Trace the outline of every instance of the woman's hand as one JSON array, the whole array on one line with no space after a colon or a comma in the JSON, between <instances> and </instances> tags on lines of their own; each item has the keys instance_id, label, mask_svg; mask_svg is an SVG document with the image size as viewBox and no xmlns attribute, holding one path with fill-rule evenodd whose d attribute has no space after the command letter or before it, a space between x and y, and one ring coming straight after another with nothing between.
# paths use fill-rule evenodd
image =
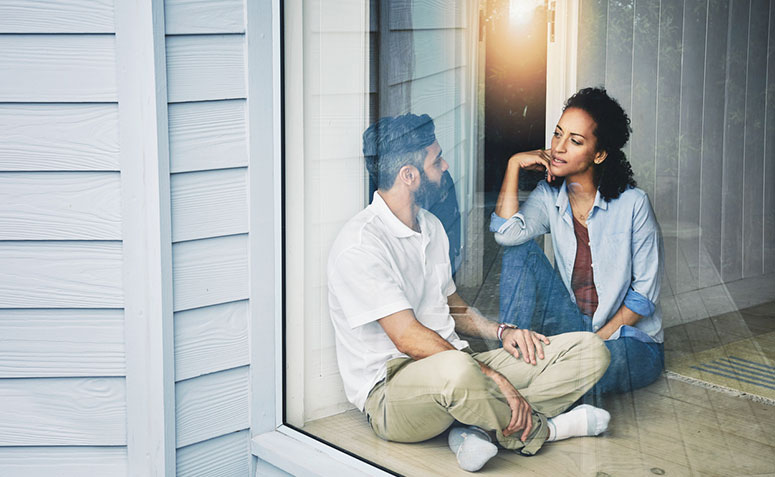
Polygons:
<instances>
[{"instance_id":1,"label":"woman's hand","mask_svg":"<svg viewBox=\"0 0 775 477\"><path fill-rule=\"evenodd\" d=\"M507 328L502 332L502 341L504 349L518 359L521 353L522 357L525 362L533 365L537 364L536 358L540 359L544 359L543 344L550 344L549 339L545 336L530 330L523 329Z\"/></svg>"},{"instance_id":2,"label":"woman's hand","mask_svg":"<svg viewBox=\"0 0 775 477\"><path fill-rule=\"evenodd\" d=\"M546 171L547 178L548 182L554 179L549 170L549 165L551 160L550 149L544 150L541 149L537 150L517 153L509 158L509 166L516 166L520 169L535 171Z\"/></svg>"}]
</instances>

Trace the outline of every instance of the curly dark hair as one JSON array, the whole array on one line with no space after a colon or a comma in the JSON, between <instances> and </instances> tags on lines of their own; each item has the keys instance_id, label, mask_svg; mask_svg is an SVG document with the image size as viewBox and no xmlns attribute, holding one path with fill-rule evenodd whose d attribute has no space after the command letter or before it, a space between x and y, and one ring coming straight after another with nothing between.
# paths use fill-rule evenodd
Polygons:
<instances>
[{"instance_id":1,"label":"curly dark hair","mask_svg":"<svg viewBox=\"0 0 775 477\"><path fill-rule=\"evenodd\" d=\"M634 180L632 169L622 149L629 139L631 130L629 117L617 101L609 96L604 88L583 88L573 95L566 101L563 111L569 108L577 108L586 112L596 123L594 134L596 138L596 152L605 151L607 155L606 159L600 165L594 165L595 181L601 196L606 202L616 198L629 187L636 187L638 183ZM554 187L559 188L565 179L560 177L549 183Z\"/></svg>"}]
</instances>

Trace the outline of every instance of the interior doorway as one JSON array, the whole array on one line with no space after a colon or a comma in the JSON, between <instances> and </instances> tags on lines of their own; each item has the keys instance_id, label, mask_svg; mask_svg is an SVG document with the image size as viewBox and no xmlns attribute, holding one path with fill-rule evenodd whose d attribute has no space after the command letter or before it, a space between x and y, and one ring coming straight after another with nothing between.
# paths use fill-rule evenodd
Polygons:
<instances>
[{"instance_id":1,"label":"interior doorway","mask_svg":"<svg viewBox=\"0 0 775 477\"><path fill-rule=\"evenodd\" d=\"M547 15L548 3L541 0L487 0L484 12L485 70L484 80L485 92L484 119L484 185L486 209L494 206L509 157L514 153L544 147L546 139L547 57ZM520 185L530 191L541 178L540 174L524 175Z\"/></svg>"}]
</instances>

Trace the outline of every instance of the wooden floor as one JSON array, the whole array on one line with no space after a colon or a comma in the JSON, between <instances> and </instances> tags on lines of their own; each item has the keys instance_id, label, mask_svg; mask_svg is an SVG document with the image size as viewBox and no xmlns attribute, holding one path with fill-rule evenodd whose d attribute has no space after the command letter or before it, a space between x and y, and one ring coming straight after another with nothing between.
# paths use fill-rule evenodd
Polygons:
<instances>
[{"instance_id":1,"label":"wooden floor","mask_svg":"<svg viewBox=\"0 0 775 477\"><path fill-rule=\"evenodd\" d=\"M609 431L595 438L576 438L548 444L535 456L525 457L503 449L477 474L485 476L655 476L775 476L775 408L770 406L671 379L662 378L650 387L628 394L608 398L603 405L613 414ZM445 435L419 444L399 444L382 441L372 433L363 415L355 410L308 423L304 430L399 474L407 476L461 476L470 474L459 469L454 456L447 446Z\"/></svg>"}]
</instances>

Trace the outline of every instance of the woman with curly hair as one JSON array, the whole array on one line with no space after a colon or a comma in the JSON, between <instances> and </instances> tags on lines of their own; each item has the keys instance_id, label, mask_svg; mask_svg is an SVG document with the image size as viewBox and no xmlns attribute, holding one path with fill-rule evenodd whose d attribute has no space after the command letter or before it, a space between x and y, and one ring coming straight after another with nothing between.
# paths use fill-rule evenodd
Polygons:
<instances>
[{"instance_id":1,"label":"woman with curly hair","mask_svg":"<svg viewBox=\"0 0 775 477\"><path fill-rule=\"evenodd\" d=\"M517 153L510 158L490 226L497 242L508 247L504 253L500 287L500 312L501 330L507 327L526 328L545 335L574 331L592 331L605 341L611 355L611 363L606 373L591 392L597 394L628 391L648 385L658 378L664 366L663 334L659 298L662 263L662 241L660 231L646 193L636 187L631 168L622 149L630 137L629 119L619 104L601 88L585 88L568 99L552 137L551 149ZM545 171L546 176L520 207L518 200L520 170ZM543 252L532 238L551 232L556 268L552 267ZM540 340L533 332L534 340L526 348L539 354ZM525 361L535 362L531 352Z\"/></svg>"}]
</instances>

